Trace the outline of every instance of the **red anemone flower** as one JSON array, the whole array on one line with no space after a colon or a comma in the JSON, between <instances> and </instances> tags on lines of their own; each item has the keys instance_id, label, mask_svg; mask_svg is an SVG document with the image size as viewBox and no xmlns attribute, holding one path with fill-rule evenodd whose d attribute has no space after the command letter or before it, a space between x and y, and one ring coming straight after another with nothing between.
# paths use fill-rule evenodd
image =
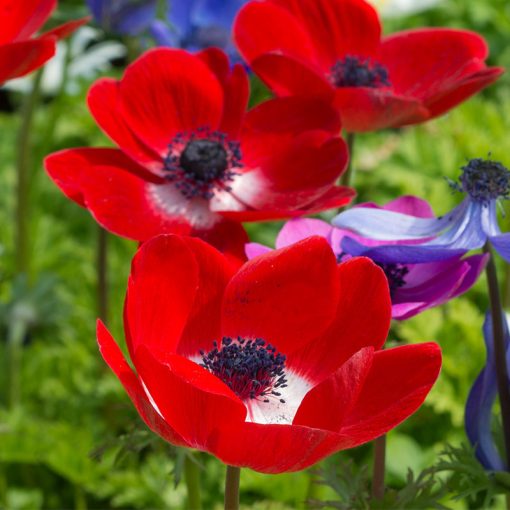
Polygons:
<instances>
[{"instance_id":1,"label":"red anemone flower","mask_svg":"<svg viewBox=\"0 0 510 510\"><path fill-rule=\"evenodd\" d=\"M56 41L68 35L81 25L85 23L89 18L72 21L62 25L37 37L32 37L42 26L47 20L57 4L57 0L0 0L0 85L5 81L23 76L40 67L54 55L56 50Z\"/></svg>"},{"instance_id":2,"label":"red anemone flower","mask_svg":"<svg viewBox=\"0 0 510 510\"><path fill-rule=\"evenodd\" d=\"M145 423L170 443L209 452L227 464L269 473L302 470L334 452L365 443L389 431L419 408L437 377L441 366L440 348L434 343L409 345L381 351L391 320L391 305L387 282L382 270L365 257L338 264L325 238L311 237L292 246L257 257L236 270L220 252L198 238L174 236L160 236L143 244L133 261L125 306L125 330L128 349L135 371L130 368L117 344L102 323L98 323L98 340L103 358L121 381Z\"/></svg>"},{"instance_id":3,"label":"red anemone flower","mask_svg":"<svg viewBox=\"0 0 510 510\"><path fill-rule=\"evenodd\" d=\"M241 53L255 71L277 95L315 95L329 97L340 111L344 127L348 132L362 132L417 123L439 116L495 81L503 72L502 68L487 67L484 62L488 55L488 49L484 39L475 33L463 30L427 28L402 32L381 38L381 24L376 10L363 0L264 0L250 2L240 11L234 27L235 39Z\"/></svg>"},{"instance_id":4,"label":"red anemone flower","mask_svg":"<svg viewBox=\"0 0 510 510\"><path fill-rule=\"evenodd\" d=\"M120 149L94 148L70 149L48 156L45 169L66 195L88 209L102 226L112 232L135 240L144 241L158 234L169 233L200 236L224 249L233 244L241 253L247 236L239 222L297 216L343 205L351 201L353 190L333 185L346 166L348 155L346 145L339 135L341 128L338 114L328 103L313 99L282 98L268 101L246 113L249 88L246 72L240 64L231 68L225 53L212 48L195 55L179 50L165 48L149 51L128 68L122 80L102 79L92 87L88 100L90 109L100 127L119 145Z\"/></svg>"}]
</instances>

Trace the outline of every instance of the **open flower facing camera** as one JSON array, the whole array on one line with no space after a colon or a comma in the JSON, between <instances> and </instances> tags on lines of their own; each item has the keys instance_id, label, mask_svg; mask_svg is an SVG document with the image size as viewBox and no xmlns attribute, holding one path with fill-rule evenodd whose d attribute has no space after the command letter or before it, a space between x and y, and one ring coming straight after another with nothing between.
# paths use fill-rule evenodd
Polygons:
<instances>
[{"instance_id":1,"label":"open flower facing camera","mask_svg":"<svg viewBox=\"0 0 510 510\"><path fill-rule=\"evenodd\" d=\"M327 103L315 99L283 98L267 101L246 113L249 90L247 76L243 66L235 65L231 70L226 54L214 48L194 55L183 51L164 48L148 52L128 68L122 80L102 79L93 86L88 97L89 107L98 124L121 148L83 148L66 150L46 157L46 169L51 177L67 196L88 209L105 229L128 238L144 242L157 234L170 233L199 236L222 248L242 255L247 236L240 222L283 218L303 215L347 204L355 194L352 189L334 185L347 165L348 155L346 144L339 135L341 124L336 111Z\"/></svg>"},{"instance_id":2,"label":"open flower facing camera","mask_svg":"<svg viewBox=\"0 0 510 510\"><path fill-rule=\"evenodd\" d=\"M362 444L385 433L413 413L422 403L438 375L442 358L437 344L427 343L381 350L387 336L391 315L389 289L383 271L367 259L354 259L339 265L327 241L316 236L254 259L237 270L223 255L199 239L174 236L161 236L144 244L134 258L125 306L125 329L129 352L136 372L132 371L104 325L98 324L98 340L104 359L120 379L147 425L169 442L209 452L230 466L244 466L267 473L302 470L336 451Z\"/></svg>"}]
</instances>

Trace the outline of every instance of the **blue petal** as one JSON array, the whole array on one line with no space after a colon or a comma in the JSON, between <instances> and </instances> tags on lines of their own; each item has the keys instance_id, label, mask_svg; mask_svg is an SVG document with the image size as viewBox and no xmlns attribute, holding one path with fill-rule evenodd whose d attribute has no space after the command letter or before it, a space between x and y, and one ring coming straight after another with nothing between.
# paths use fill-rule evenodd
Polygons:
<instances>
[{"instance_id":1,"label":"blue petal","mask_svg":"<svg viewBox=\"0 0 510 510\"><path fill-rule=\"evenodd\" d=\"M447 260L455 257L459 257L466 253L466 249L452 249L448 247L417 245L406 245L398 244L373 247L368 247L349 237L344 237L341 244L342 251L353 256L365 256L381 263L399 263L404 264L433 262Z\"/></svg>"},{"instance_id":2,"label":"blue petal","mask_svg":"<svg viewBox=\"0 0 510 510\"><path fill-rule=\"evenodd\" d=\"M486 365L477 378L470 392L466 405L465 421L466 433L471 443L475 448L476 456L484 467L489 470L504 470L505 466L492 437L491 424L492 410L497 394L497 386L495 360L493 349L493 342L492 319L490 312L488 312L483 326L484 336L487 352L487 361ZM510 339L507 321L503 320L505 340L507 347L507 362L510 362Z\"/></svg>"},{"instance_id":3,"label":"blue petal","mask_svg":"<svg viewBox=\"0 0 510 510\"><path fill-rule=\"evenodd\" d=\"M124 35L138 35L149 27L150 23L154 20L157 14L157 0L96 0L87 0L88 6L97 22L106 30L115 32Z\"/></svg>"},{"instance_id":4,"label":"blue petal","mask_svg":"<svg viewBox=\"0 0 510 510\"><path fill-rule=\"evenodd\" d=\"M134 4L131 2L126 2L126 5L119 10L116 15L116 22L113 28L120 34L138 35L149 28L150 24L156 19L157 13L157 0L147 0Z\"/></svg>"},{"instance_id":5,"label":"blue petal","mask_svg":"<svg viewBox=\"0 0 510 510\"><path fill-rule=\"evenodd\" d=\"M490 241L494 248L504 260L510 263L510 233L506 233L491 237Z\"/></svg>"},{"instance_id":6,"label":"blue petal","mask_svg":"<svg viewBox=\"0 0 510 510\"><path fill-rule=\"evenodd\" d=\"M448 228L440 235L430 241L419 244L406 245L402 243L372 247L367 247L351 238L346 237L342 242L342 250L353 256L365 255L381 263L421 263L445 260L463 255L467 251L480 248L485 244L487 237L482 227L482 205L466 200L447 216L433 221L442 222L446 217L449 223ZM382 212L376 209L364 209L368 211ZM385 220L390 221L388 216Z\"/></svg>"},{"instance_id":7,"label":"blue petal","mask_svg":"<svg viewBox=\"0 0 510 510\"><path fill-rule=\"evenodd\" d=\"M179 42L177 36L163 21L157 20L150 25L149 29L151 34L155 41L158 46L173 47L178 46Z\"/></svg>"},{"instance_id":8,"label":"blue petal","mask_svg":"<svg viewBox=\"0 0 510 510\"><path fill-rule=\"evenodd\" d=\"M196 0L172 0L170 6L168 18L175 30L181 38L187 38L191 32L192 28L192 13L196 4Z\"/></svg>"},{"instance_id":9,"label":"blue petal","mask_svg":"<svg viewBox=\"0 0 510 510\"><path fill-rule=\"evenodd\" d=\"M484 230L488 236L490 241L494 248L500 255L504 259L508 262L510 262L510 233L502 233L499 227L497 217L496 203L494 200L485 208L482 220Z\"/></svg>"},{"instance_id":10,"label":"blue petal","mask_svg":"<svg viewBox=\"0 0 510 510\"><path fill-rule=\"evenodd\" d=\"M353 208L340 214L333 219L332 223L336 227L353 231L365 237L376 240L388 241L411 240L422 239L437 236L464 214L469 205L468 201L464 200L461 204L445 216L438 218L420 218L382 209L367 208L363 207Z\"/></svg>"},{"instance_id":11,"label":"blue petal","mask_svg":"<svg viewBox=\"0 0 510 510\"><path fill-rule=\"evenodd\" d=\"M232 24L237 13L246 1L247 0L196 0L196 6L193 12L192 23L197 26L204 26L211 25L221 27L230 31Z\"/></svg>"}]
</instances>

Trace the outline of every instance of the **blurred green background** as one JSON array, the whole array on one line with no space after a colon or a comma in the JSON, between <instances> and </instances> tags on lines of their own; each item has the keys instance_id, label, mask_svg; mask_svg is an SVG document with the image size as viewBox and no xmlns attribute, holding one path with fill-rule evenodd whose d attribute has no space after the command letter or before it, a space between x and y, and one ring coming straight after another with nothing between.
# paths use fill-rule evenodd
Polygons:
<instances>
[{"instance_id":1,"label":"blurred green background","mask_svg":"<svg viewBox=\"0 0 510 510\"><path fill-rule=\"evenodd\" d=\"M46 176L40 164L44 155L64 147L109 145L87 111L84 99L92 77L73 78L73 86L45 90L35 118L32 140L30 186L30 214L31 262L28 282L15 278L13 230L16 136L24 94L14 89L0 92L0 361L0 508L14 509L109 508L177 509L186 507L186 490L181 478L185 452L177 451L147 431L116 378L106 369L95 344L97 226L86 211L67 200ZM406 192L428 199L440 215L460 200L449 188L445 178L457 179L460 166L469 158L491 156L510 167L510 78L507 74L499 83L444 117L423 126L359 136L354 157L359 201L371 200L382 203ZM442 308L431 310L407 322L393 325L392 342L439 341L444 351L444 366L440 379L420 411L389 435L388 480L394 488L404 484L408 468L418 471L435 462L446 441L456 445L466 441L463 426L464 405L469 388L486 359L480 330L487 301L483 278L468 294ZM488 39L491 49L490 63L510 67L510 5L507 0L445 0L432 9L412 16L391 18L385 22L386 32L427 25L462 27L476 30ZM308 495L334 500L335 493L326 487L309 487L309 473L267 476L244 470L241 485L243 505L256 509L302 508ZM123 340L122 311L125 286L135 243L110 236L110 324L116 339ZM28 317L31 326L24 336L21 407L7 410L7 382L6 339L18 317ZM222 507L223 466L216 460L201 454L195 458L200 465L205 509ZM281 223L248 225L251 239L272 245ZM84 1L63 0L55 21L85 15ZM358 466L370 462L370 445L339 454L339 459L354 459ZM450 508L482 508L481 499L443 502ZM118 77L122 71L122 59L105 74ZM510 277L501 283L510 295ZM505 280L506 268L500 264L501 280ZM509 215L502 221L510 225Z\"/></svg>"}]
</instances>

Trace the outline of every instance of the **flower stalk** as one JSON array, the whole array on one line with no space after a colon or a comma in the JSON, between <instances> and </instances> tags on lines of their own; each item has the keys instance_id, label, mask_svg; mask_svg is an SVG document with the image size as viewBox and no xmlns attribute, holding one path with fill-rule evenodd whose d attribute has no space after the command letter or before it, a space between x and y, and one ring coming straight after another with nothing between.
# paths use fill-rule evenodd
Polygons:
<instances>
[{"instance_id":1,"label":"flower stalk","mask_svg":"<svg viewBox=\"0 0 510 510\"><path fill-rule=\"evenodd\" d=\"M97 297L98 315L103 322L107 323L108 317L108 233L100 225L98 228L97 251Z\"/></svg>"},{"instance_id":2,"label":"flower stalk","mask_svg":"<svg viewBox=\"0 0 510 510\"><path fill-rule=\"evenodd\" d=\"M23 351L23 343L27 330L27 322L21 318L12 322L9 328L8 335L8 346L9 354L8 358L9 362L9 378L8 382L9 386L9 407L11 410L17 408L21 403L21 370Z\"/></svg>"},{"instance_id":3,"label":"flower stalk","mask_svg":"<svg viewBox=\"0 0 510 510\"><path fill-rule=\"evenodd\" d=\"M184 463L184 477L187 490L188 504L188 508L195 510L201 510L202 508L201 496L200 477L199 467L196 459L194 455L190 453L191 454L185 456Z\"/></svg>"},{"instance_id":4,"label":"flower stalk","mask_svg":"<svg viewBox=\"0 0 510 510\"><path fill-rule=\"evenodd\" d=\"M35 112L39 101L43 72L44 71L40 70L35 74L31 91L25 100L22 111L21 123L17 140L16 183L15 235L15 256L16 272L20 274L29 272L29 253L30 249L29 244L30 206L29 196L30 190L30 157L32 153L31 149L32 127Z\"/></svg>"},{"instance_id":5,"label":"flower stalk","mask_svg":"<svg viewBox=\"0 0 510 510\"><path fill-rule=\"evenodd\" d=\"M226 473L225 491L224 506L225 510L239 510L239 495L240 473L240 468L231 466L227 466Z\"/></svg>"},{"instance_id":6,"label":"flower stalk","mask_svg":"<svg viewBox=\"0 0 510 510\"><path fill-rule=\"evenodd\" d=\"M508 384L508 368L506 362L506 348L504 339L503 316L497 273L492 251L488 242L484 247L484 252L490 255L486 270L492 320L495 359L496 365L496 374L503 426L505 457L507 467L510 467L510 388Z\"/></svg>"},{"instance_id":7,"label":"flower stalk","mask_svg":"<svg viewBox=\"0 0 510 510\"><path fill-rule=\"evenodd\" d=\"M378 500L383 499L385 490L385 474L386 452L386 434L374 440L374 458L372 482L372 498Z\"/></svg>"},{"instance_id":8,"label":"flower stalk","mask_svg":"<svg viewBox=\"0 0 510 510\"><path fill-rule=\"evenodd\" d=\"M355 145L355 133L348 132L346 136L346 140L348 148L349 154L349 161L347 169L343 175L342 175L340 180L340 184L346 186L352 186L354 181L354 177L355 171L354 167L353 160Z\"/></svg>"}]
</instances>

